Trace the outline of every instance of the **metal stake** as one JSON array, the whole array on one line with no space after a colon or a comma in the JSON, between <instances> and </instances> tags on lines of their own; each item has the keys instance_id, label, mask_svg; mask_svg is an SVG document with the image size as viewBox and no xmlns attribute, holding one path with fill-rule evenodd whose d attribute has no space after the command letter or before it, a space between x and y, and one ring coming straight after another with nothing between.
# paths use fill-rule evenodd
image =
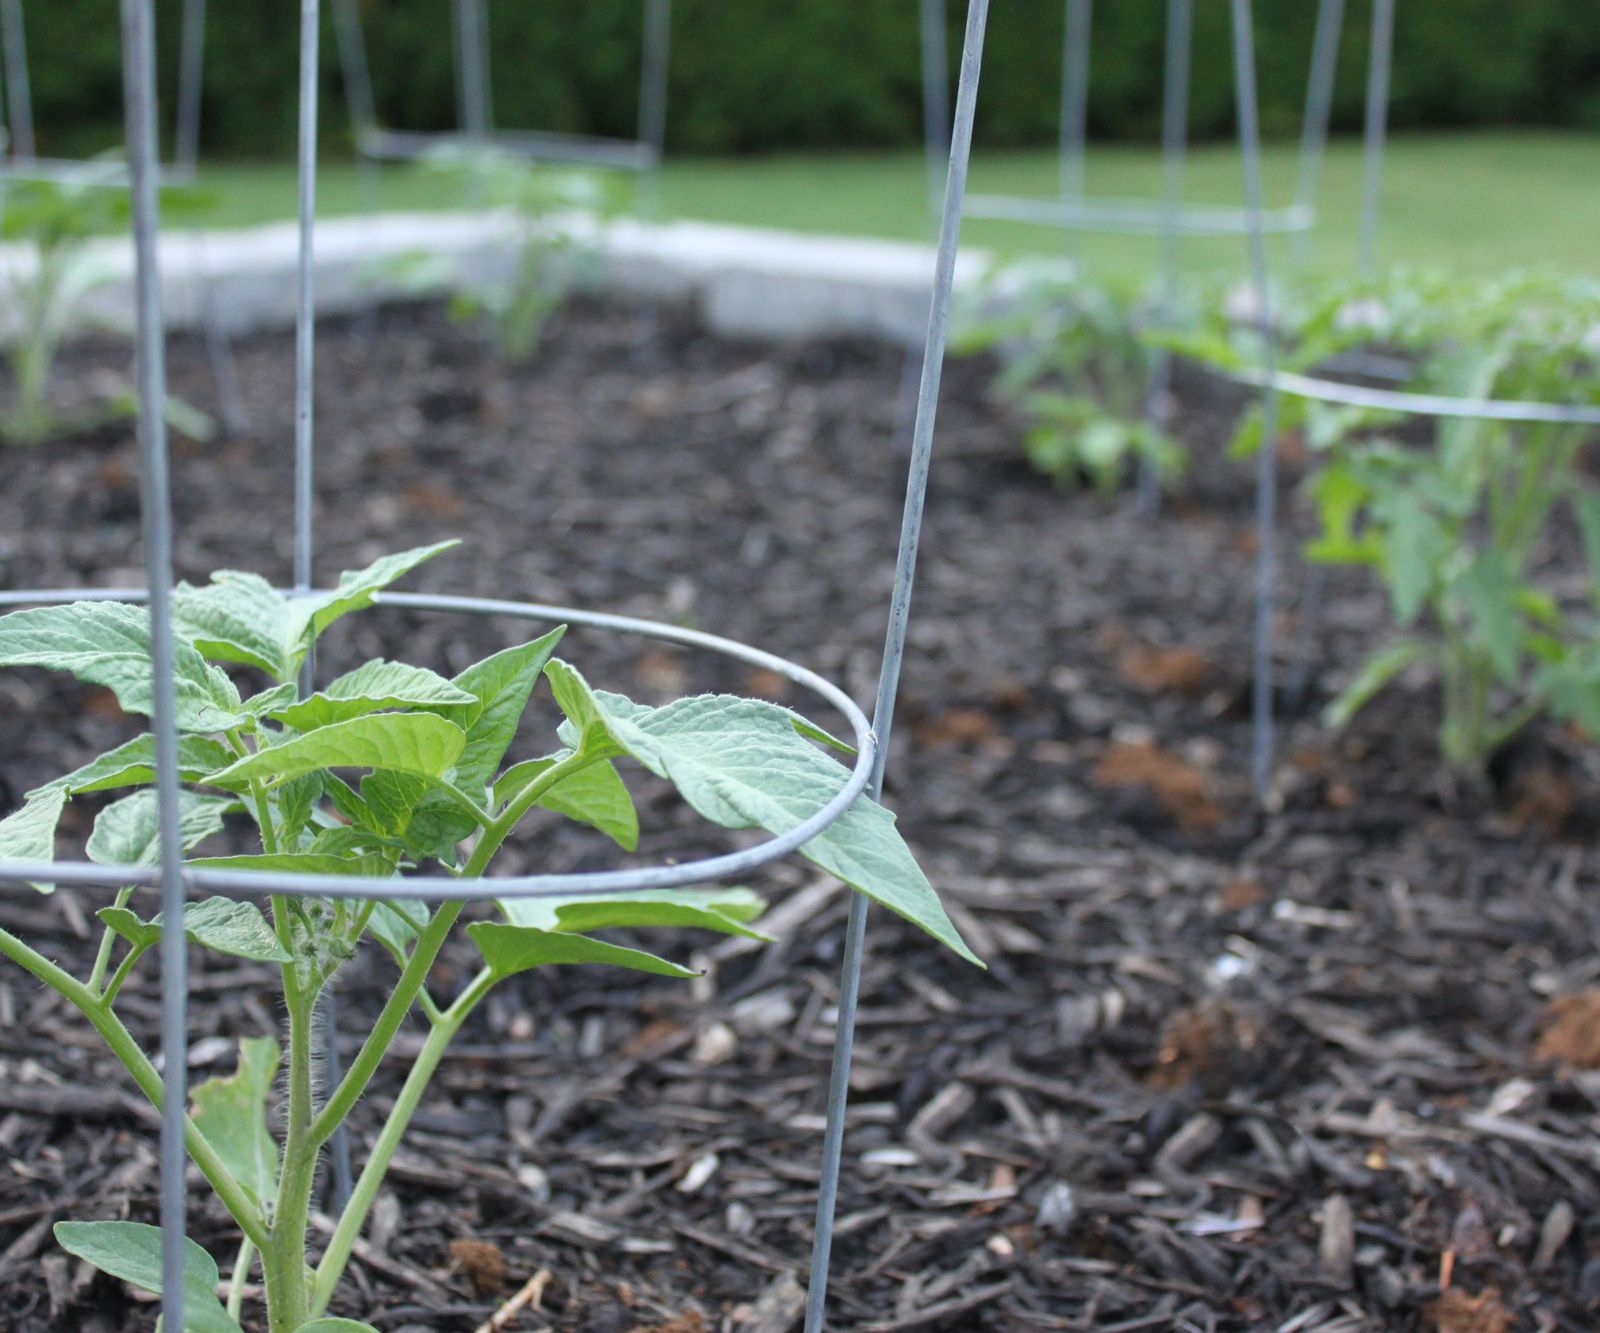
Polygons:
<instances>
[{"instance_id":1,"label":"metal stake","mask_svg":"<svg viewBox=\"0 0 1600 1333\"><path fill-rule=\"evenodd\" d=\"M1384 149L1386 141L1387 115L1396 0L1374 0L1370 41L1369 73L1365 111L1361 211L1358 253L1358 265L1361 276L1370 276L1375 269Z\"/></svg>"},{"instance_id":2,"label":"metal stake","mask_svg":"<svg viewBox=\"0 0 1600 1333\"><path fill-rule=\"evenodd\" d=\"M1192 56L1192 0L1168 0L1164 76L1162 149L1164 222L1159 251L1160 291L1158 317L1163 324L1170 323L1176 298L1179 262L1178 243L1179 239L1178 216L1181 209L1186 158L1190 67ZM1145 418L1148 424L1163 429L1167 423L1166 400L1171 383L1172 355L1163 349L1156 351L1147 392ZM1154 516L1160 505L1159 478L1147 452L1141 452L1138 463L1136 507L1143 516Z\"/></svg>"},{"instance_id":3,"label":"metal stake","mask_svg":"<svg viewBox=\"0 0 1600 1333\"><path fill-rule=\"evenodd\" d=\"M1270 789L1274 744L1272 659L1276 561L1277 363L1266 254L1260 136L1257 101L1251 0L1231 0L1237 110L1249 228L1248 235L1253 311L1261 342L1262 366L1266 381L1262 394L1262 438L1258 453L1256 510L1257 548L1253 697L1252 784L1257 802L1264 801Z\"/></svg>"},{"instance_id":4,"label":"metal stake","mask_svg":"<svg viewBox=\"0 0 1600 1333\"><path fill-rule=\"evenodd\" d=\"M187 939L183 926L186 893L182 867L171 588L173 583L171 515L165 420L166 383L163 322L157 252L158 215L155 104L154 19L151 0L121 0L127 150L129 159L136 275L138 425L141 459L141 512L149 597L153 710L152 731L155 739L162 910L168 926L160 940L163 1078L160 1185L161 1202L163 1314L167 1329L184 1329L185 1190Z\"/></svg>"},{"instance_id":5,"label":"metal stake","mask_svg":"<svg viewBox=\"0 0 1600 1333\"><path fill-rule=\"evenodd\" d=\"M906 637L932 450L935 419L946 340L988 5L988 0L971 0L968 10L932 296L894 586L873 721L878 746L868 792L874 798L881 792ZM804 1333L822 1333L843 1142L844 1126L867 917L867 899L857 892L850 903L830 1087Z\"/></svg>"},{"instance_id":6,"label":"metal stake","mask_svg":"<svg viewBox=\"0 0 1600 1333\"><path fill-rule=\"evenodd\" d=\"M36 155L36 148L23 14L20 0L0 0L0 42L3 46L3 59L11 153L18 158L30 159Z\"/></svg>"}]
</instances>

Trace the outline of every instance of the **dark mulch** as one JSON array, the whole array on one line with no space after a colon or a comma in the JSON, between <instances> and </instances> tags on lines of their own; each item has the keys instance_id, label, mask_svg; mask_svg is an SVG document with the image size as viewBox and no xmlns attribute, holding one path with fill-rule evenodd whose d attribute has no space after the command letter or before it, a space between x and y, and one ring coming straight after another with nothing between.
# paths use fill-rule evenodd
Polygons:
<instances>
[{"instance_id":1,"label":"dark mulch","mask_svg":"<svg viewBox=\"0 0 1600 1333\"><path fill-rule=\"evenodd\" d=\"M833 1287L832 1327L868 1329L1591 1329L1600 1288L1600 1075L1547 1058L1593 1061L1600 858L1592 841L1595 764L1568 736L1541 734L1484 795L1451 787L1433 764L1427 694L1401 691L1337 739L1302 718L1284 736L1279 809L1253 815L1246 785L1250 549L1247 472L1217 456L1228 407L1192 384L1183 399L1202 458L1189 499L1150 522L1107 500L1057 493L1019 464L1014 424L984 398L985 366L950 370L890 780L890 802L990 971L977 974L877 912L867 965ZM413 581L423 587L601 607L694 624L788 654L870 698L884 623L905 462L894 437L901 355L878 346L733 346L676 317L584 308L562 317L535 367L510 372L430 309L320 331L319 572L448 534L469 540ZM708 974L689 986L592 971L526 977L486 1005L418 1116L342 1300L384 1330L471 1330L542 1270L542 1311L514 1327L793 1329L811 1226L844 903L798 863L759 881L778 903L779 943L763 948L685 938ZM11 970L0 985L0 1325L17 1330L148 1328L151 1311L54 1251L47 1229L59 1216L153 1218L157 1174L149 1114L74 1013ZM138 583L134 450L121 430L0 458L0 584ZM291 344L272 336L240 348L255 434L175 451L178 563L188 577L225 565L288 575ZM0 674L0 810L25 789L129 734L99 694L38 672ZM326 668L378 652L451 670L527 631L518 624L373 611L332 634ZM647 696L704 688L770 691L775 683L724 661L578 633L566 652L599 684ZM197 1078L230 1068L228 1037L271 1021L269 973L197 956L190 1056ZM1377 595L1337 580L1307 707L1339 683L1384 624ZM7 895L0 919L80 969L92 952L88 894ZM345 1031L355 1035L380 1000L384 967L367 959L342 982ZM725 845L649 798L655 855ZM507 864L597 865L606 852L564 829ZM230 1262L229 1222L197 1190L192 1235ZM173 351L176 389L201 404L213 397L195 347ZM358 1148L398 1088L402 1054L354 1116ZM103 345L70 354L75 382L120 368L125 353ZM135 1030L154 1036L157 993L149 976L122 1003ZM472 964L464 941L441 970L441 990ZM1538 1046L1548 1004L1569 995L1562 1024Z\"/></svg>"}]
</instances>

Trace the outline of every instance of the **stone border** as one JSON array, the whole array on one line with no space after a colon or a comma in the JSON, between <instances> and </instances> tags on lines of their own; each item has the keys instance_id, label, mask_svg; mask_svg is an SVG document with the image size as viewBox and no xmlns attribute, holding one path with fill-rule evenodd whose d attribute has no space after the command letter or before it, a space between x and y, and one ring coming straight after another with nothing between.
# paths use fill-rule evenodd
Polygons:
<instances>
[{"instance_id":1,"label":"stone border","mask_svg":"<svg viewBox=\"0 0 1600 1333\"><path fill-rule=\"evenodd\" d=\"M581 289L693 307L710 331L724 336L786 339L861 336L914 345L925 332L933 269L933 249L921 244L681 221L660 225L624 219L603 225L575 216L558 225L575 243L565 253ZM321 314L351 313L381 303L508 281L514 265L518 224L503 213L382 213L320 221L315 239L318 309ZM298 228L287 221L247 229L173 231L161 240L161 263L169 327L194 328L207 301L222 328L235 334L293 324ZM91 244L83 264L93 283L74 322L124 331L131 329L131 247L118 239ZM973 289L990 262L987 252L968 250L957 262L957 291ZM31 262L22 246L0 250L0 275Z\"/></svg>"}]
</instances>

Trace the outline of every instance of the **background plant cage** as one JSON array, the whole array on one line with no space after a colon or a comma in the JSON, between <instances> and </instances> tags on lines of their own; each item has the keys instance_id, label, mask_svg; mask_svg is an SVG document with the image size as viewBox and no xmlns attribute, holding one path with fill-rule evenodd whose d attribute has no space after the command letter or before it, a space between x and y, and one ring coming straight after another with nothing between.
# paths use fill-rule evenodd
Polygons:
<instances>
[{"instance_id":1,"label":"background plant cage","mask_svg":"<svg viewBox=\"0 0 1600 1333\"><path fill-rule=\"evenodd\" d=\"M130 164L109 153L91 158L40 157L33 108L23 0L0 0L0 113L4 113L0 137L0 221L3 216L6 181L39 181L75 187L130 189ZM207 0L182 0L179 66L170 158L154 167L161 186L193 186L197 176L202 120ZM204 256L204 236L197 230L191 230L188 238L197 258L194 294L225 428L235 436L249 428L249 419L239 387L232 348L215 302Z\"/></svg>"},{"instance_id":2,"label":"background plant cage","mask_svg":"<svg viewBox=\"0 0 1600 1333\"><path fill-rule=\"evenodd\" d=\"M1254 315L1263 331L1273 326L1266 237L1289 236L1297 264L1307 259L1329 131L1335 74L1346 9L1345 0L1318 0L1292 201L1274 208L1264 204L1253 44L1247 41L1252 15L1234 16L1232 58L1243 177L1243 203L1237 207L1185 200L1194 0L1167 0L1164 29L1161 122L1161 195L1157 198L1103 197L1086 192L1087 113L1093 39L1093 0L1065 0L1058 151L1059 173L1057 196L973 195L967 201L968 216L1038 225L1064 233L1150 236L1158 239L1156 325L1169 324L1178 292L1180 242L1186 238L1238 236L1247 244ZM1262 394L1263 433L1256 473L1257 562L1253 620L1251 783L1258 803L1270 796L1274 749L1277 459L1276 394L1292 391L1297 378L1277 376L1270 338L1262 337L1262 371L1243 380ZM1373 0L1365 102L1365 126L1358 253L1362 273L1373 268L1396 0ZM920 0L920 21L926 164L930 201L937 197L949 138L948 61L945 38L945 0ZM1148 423L1166 429L1173 354L1157 350L1143 402ZM1290 675L1292 693L1303 683L1309 640L1304 626L1314 623L1324 574L1313 565L1305 599L1309 605ZM1158 480L1143 454L1138 463L1138 508L1149 517L1159 506Z\"/></svg>"},{"instance_id":3,"label":"background plant cage","mask_svg":"<svg viewBox=\"0 0 1600 1333\"><path fill-rule=\"evenodd\" d=\"M1551 424L1600 427L1600 406L1407 392L1360 381L1399 381L1407 371L1391 358L1356 351L1331 358L1316 374L1281 372L1271 367L1232 375L1237 382L1270 394L1282 394L1331 405L1386 411L1419 418L1475 420L1508 424ZM1367 279L1377 274L1382 182L1397 0L1373 0L1363 131L1363 158L1357 254L1357 275ZM1312 563L1306 573L1299 609L1299 623L1283 691L1288 707L1296 707L1304 694L1317 635L1324 613L1328 565ZM1265 674L1270 692L1273 645L1270 585L1257 621L1258 678ZM1275 433L1263 435L1262 454L1275 451L1278 439Z\"/></svg>"},{"instance_id":4,"label":"background plant cage","mask_svg":"<svg viewBox=\"0 0 1600 1333\"><path fill-rule=\"evenodd\" d=\"M658 191L658 175L664 152L671 36L671 0L642 0L642 27L637 128L634 140L524 128L501 128L494 122L488 0L450 0L454 90L458 125L451 129L430 131L390 128L380 120L358 0L331 0L343 84L357 150L364 162L415 161L446 149L487 149L529 160L636 172L645 186L647 204L653 207ZM365 172L366 190L376 192L376 176Z\"/></svg>"},{"instance_id":5,"label":"background plant cage","mask_svg":"<svg viewBox=\"0 0 1600 1333\"><path fill-rule=\"evenodd\" d=\"M385 594L379 603L427 610L557 620L663 639L728 655L771 669L818 695L846 716L858 751L854 765L834 798L791 831L735 853L652 867L587 873L519 876L470 883L437 874L386 882L383 896L418 900L528 898L680 887L746 874L797 849L842 815L864 791L876 796L881 786L906 633L932 445L988 0L971 0L968 11L945 201L937 250L918 415L877 700L871 719L838 688L796 664L716 636L592 611L462 597ZM159 866L105 866L88 862L4 863L0 881L15 887L37 880L91 887L159 887L165 920L179 921L191 887L231 896L368 897L373 889L349 878L185 868L179 842L171 593L173 584L171 494L166 440L164 330L159 281L153 0L121 0L129 180L132 186L142 514L147 590L55 589L0 593L2 605L54 604L87 598L145 599L151 616L153 714L161 833ZM301 0L299 83L299 260L296 332L294 585L290 593L311 592L314 532L312 521L315 185L320 0ZM183 930L166 930L160 945L163 1082L161 1150L162 1308L166 1328L182 1329L184 1284L187 943ZM868 900L852 896L821 1175L806 1328L821 1331Z\"/></svg>"}]
</instances>

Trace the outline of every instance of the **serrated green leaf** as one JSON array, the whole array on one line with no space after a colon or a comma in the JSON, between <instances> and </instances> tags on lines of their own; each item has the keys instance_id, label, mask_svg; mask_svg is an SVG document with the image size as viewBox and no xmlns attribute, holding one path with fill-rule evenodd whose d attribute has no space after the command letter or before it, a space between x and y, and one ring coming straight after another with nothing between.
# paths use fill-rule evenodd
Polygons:
<instances>
[{"instance_id":1,"label":"serrated green leaf","mask_svg":"<svg viewBox=\"0 0 1600 1333\"><path fill-rule=\"evenodd\" d=\"M594 693L575 669L557 660L546 668L559 703L581 731L585 747L597 733L602 746L625 751L657 775L668 779L701 815L728 828L761 827L778 834L792 830L823 807L842 788L844 769L795 732L790 710L757 700L709 695L680 700L657 709L644 708L619 695ZM864 797L801 849L802 854L861 892L912 922L970 961L982 965L961 938L896 828L893 814Z\"/></svg>"},{"instance_id":2,"label":"serrated green leaf","mask_svg":"<svg viewBox=\"0 0 1600 1333\"><path fill-rule=\"evenodd\" d=\"M62 811L68 798L65 789L51 788L30 796L23 806L0 822L0 861L55 861L55 835ZM52 893L54 885L35 882L32 886L41 893Z\"/></svg>"},{"instance_id":3,"label":"serrated green leaf","mask_svg":"<svg viewBox=\"0 0 1600 1333\"><path fill-rule=\"evenodd\" d=\"M286 963L292 961L259 908L249 902L214 897L185 905L185 935L193 942L216 952L253 961ZM111 906L95 913L105 925L136 948L143 950L155 946L164 930L161 914L149 922L141 920L130 908ZM216 862L226 865L230 858L218 858Z\"/></svg>"},{"instance_id":4,"label":"serrated green leaf","mask_svg":"<svg viewBox=\"0 0 1600 1333\"><path fill-rule=\"evenodd\" d=\"M571 933L582 933L611 928L685 927L706 929L761 940L771 938L745 924L763 911L764 902L746 888L684 890L648 890L627 894L503 900L500 905L510 924Z\"/></svg>"},{"instance_id":5,"label":"serrated green leaf","mask_svg":"<svg viewBox=\"0 0 1600 1333\"><path fill-rule=\"evenodd\" d=\"M474 705L475 697L429 669L377 659L338 678L309 698L282 706L268 715L301 732L381 710L436 705Z\"/></svg>"},{"instance_id":6,"label":"serrated green leaf","mask_svg":"<svg viewBox=\"0 0 1600 1333\"><path fill-rule=\"evenodd\" d=\"M46 790L59 788L71 795L154 783L155 750L154 737L146 733L108 751L81 767L29 793L30 797ZM206 774L231 761L234 754L222 743L201 735L183 735L178 738L179 775L182 782L197 782Z\"/></svg>"},{"instance_id":7,"label":"serrated green leaf","mask_svg":"<svg viewBox=\"0 0 1600 1333\"><path fill-rule=\"evenodd\" d=\"M173 610L176 627L207 658L256 667L289 684L296 665L290 657L287 600L264 579L253 573L225 570L214 573L210 584L197 588L184 582L174 591Z\"/></svg>"},{"instance_id":8,"label":"serrated green leaf","mask_svg":"<svg viewBox=\"0 0 1600 1333\"><path fill-rule=\"evenodd\" d=\"M142 789L107 806L99 813L86 847L88 858L100 864L154 866L160 863L158 795L153 789ZM221 829L225 814L240 808L234 799L179 791L180 833L183 849L188 850Z\"/></svg>"},{"instance_id":9,"label":"serrated green leaf","mask_svg":"<svg viewBox=\"0 0 1600 1333\"><path fill-rule=\"evenodd\" d=\"M462 727L467 735L467 744L457 767L457 785L475 799L491 782L514 736L539 676L566 630L562 625L533 641L499 652L465 669L454 678L453 684L473 697L470 704L439 709L440 715Z\"/></svg>"},{"instance_id":10,"label":"serrated green leaf","mask_svg":"<svg viewBox=\"0 0 1600 1333\"><path fill-rule=\"evenodd\" d=\"M246 757L207 779L221 785L249 780L273 784L320 768L355 768L382 769L439 778L455 764L465 745L465 733L458 727L430 713L378 713L360 717L301 734Z\"/></svg>"},{"instance_id":11,"label":"serrated green leaf","mask_svg":"<svg viewBox=\"0 0 1600 1333\"><path fill-rule=\"evenodd\" d=\"M410 855L450 860L457 844L472 834L479 826L438 783L413 775L385 770L371 773L361 784L361 797L370 826L386 836L398 838Z\"/></svg>"},{"instance_id":12,"label":"serrated green leaf","mask_svg":"<svg viewBox=\"0 0 1600 1333\"><path fill-rule=\"evenodd\" d=\"M310 645L334 622L348 613L371 605L375 594L433 556L460 544L456 539L381 557L362 570L342 572L335 590L291 599L287 605L284 634L291 664L296 669Z\"/></svg>"},{"instance_id":13,"label":"serrated green leaf","mask_svg":"<svg viewBox=\"0 0 1600 1333\"><path fill-rule=\"evenodd\" d=\"M1485 550L1458 577L1457 586L1470 613L1477 635L1497 677L1504 683L1515 683L1521 656L1523 634L1515 602L1517 582L1503 555L1496 550Z\"/></svg>"},{"instance_id":14,"label":"serrated green leaf","mask_svg":"<svg viewBox=\"0 0 1600 1333\"><path fill-rule=\"evenodd\" d=\"M54 1236L63 1249L98 1269L143 1290L160 1294L162 1286L162 1232L158 1227L132 1222L105 1221L101 1222L57 1222L54 1227ZM186 1333L243 1333L238 1323L229 1315L215 1293L220 1278L215 1261L196 1243L185 1237L184 1320Z\"/></svg>"},{"instance_id":15,"label":"serrated green leaf","mask_svg":"<svg viewBox=\"0 0 1600 1333\"><path fill-rule=\"evenodd\" d=\"M149 619L147 609L114 602L80 602L17 612L0 618L0 666L37 666L67 671L83 681L110 689L126 712L149 715L153 712ZM176 725L180 731L211 733L224 731L248 721L241 708L238 692L225 674L207 663L188 641L176 640L173 645L173 677L176 693Z\"/></svg>"},{"instance_id":16,"label":"serrated green leaf","mask_svg":"<svg viewBox=\"0 0 1600 1333\"><path fill-rule=\"evenodd\" d=\"M467 932L498 980L541 966L592 963L607 964L668 977L685 978L697 975L694 971L644 951L612 944L582 935L549 931L505 923L479 922L468 926Z\"/></svg>"},{"instance_id":17,"label":"serrated green leaf","mask_svg":"<svg viewBox=\"0 0 1600 1333\"><path fill-rule=\"evenodd\" d=\"M211 1079L194 1087L191 1094L193 1122L227 1168L269 1219L277 1195L278 1147L266 1123L267 1101L282 1057L278 1043L270 1038L243 1038L240 1043L237 1071L230 1076Z\"/></svg>"},{"instance_id":18,"label":"serrated green leaf","mask_svg":"<svg viewBox=\"0 0 1600 1333\"><path fill-rule=\"evenodd\" d=\"M636 850L639 830L637 812L630 794L615 768L609 761L601 760L559 781L538 798L538 805L595 828L610 837L626 850ZM536 778L571 753L564 751L551 756L523 762L507 770L495 783L493 794L497 806L504 804Z\"/></svg>"},{"instance_id":19,"label":"serrated green leaf","mask_svg":"<svg viewBox=\"0 0 1600 1333\"><path fill-rule=\"evenodd\" d=\"M1397 621L1403 626L1414 624L1435 582L1441 562L1449 553L1449 544L1437 519L1412 496L1402 492L1387 498L1383 507L1385 524L1383 538L1385 574L1391 592Z\"/></svg>"}]
</instances>

